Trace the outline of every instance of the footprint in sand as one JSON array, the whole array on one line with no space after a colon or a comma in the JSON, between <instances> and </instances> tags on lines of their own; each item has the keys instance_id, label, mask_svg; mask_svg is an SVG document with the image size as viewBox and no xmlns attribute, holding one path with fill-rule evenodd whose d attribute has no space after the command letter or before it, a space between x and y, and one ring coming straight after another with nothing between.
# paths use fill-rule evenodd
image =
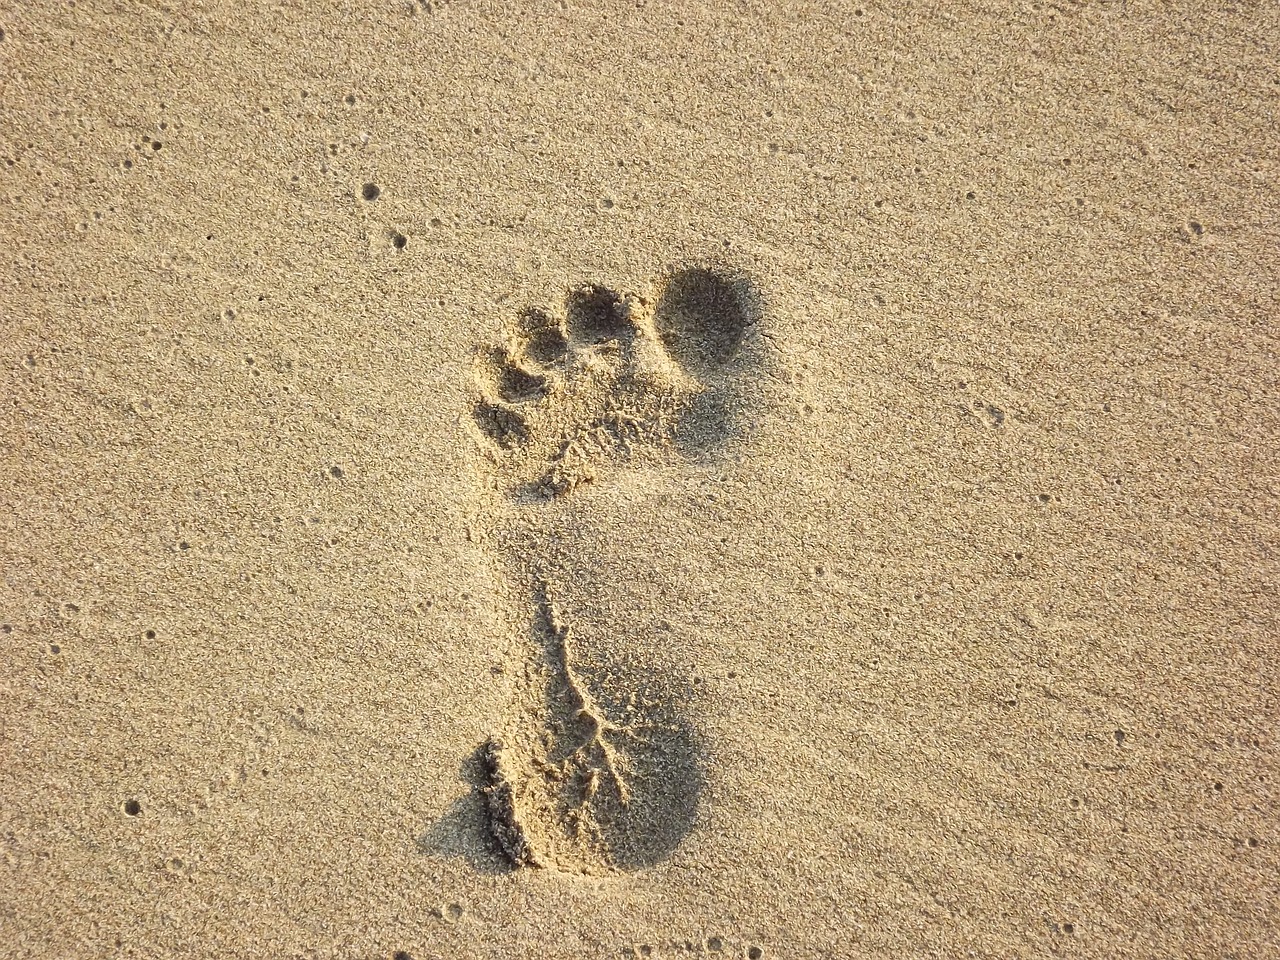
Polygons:
<instances>
[{"instance_id":1,"label":"footprint in sand","mask_svg":"<svg viewBox=\"0 0 1280 960\"><path fill-rule=\"evenodd\" d=\"M515 499L517 514L562 502L611 466L702 454L722 443L733 430L746 339L760 313L753 285L740 275L697 267L669 275L652 299L590 284L571 291L560 310L527 309L519 317L507 344L480 356L478 374L481 394L474 411L476 424L490 445L494 483ZM510 864L591 873L647 867L666 857L692 828L703 778L696 733L680 708L682 685L636 666L626 651L583 652L553 587L541 572L552 566L535 536L518 566L531 571L529 586L531 652L502 731L479 749L489 832Z\"/></svg>"},{"instance_id":2,"label":"footprint in sand","mask_svg":"<svg viewBox=\"0 0 1280 960\"><path fill-rule=\"evenodd\" d=\"M559 313L530 307L520 315L507 344L482 355L477 373L483 396L473 411L480 430L500 448L495 477L519 500L559 498L595 478L597 470L610 461L658 456L669 446L693 457L723 441L731 426L734 361L759 310L752 286L744 277L695 267L668 277L655 303L642 296L618 293L597 284L572 290Z\"/></svg>"}]
</instances>

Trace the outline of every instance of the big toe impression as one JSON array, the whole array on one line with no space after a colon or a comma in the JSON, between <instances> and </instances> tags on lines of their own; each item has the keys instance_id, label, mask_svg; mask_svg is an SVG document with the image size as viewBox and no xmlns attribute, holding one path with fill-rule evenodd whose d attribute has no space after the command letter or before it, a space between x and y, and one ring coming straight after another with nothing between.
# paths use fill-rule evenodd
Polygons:
<instances>
[{"instance_id":1,"label":"big toe impression","mask_svg":"<svg viewBox=\"0 0 1280 960\"><path fill-rule=\"evenodd\" d=\"M734 357L753 318L754 297L745 278L702 267L692 267L678 272L670 277L655 310L654 321L657 332L670 356L691 375L703 380L715 374Z\"/></svg>"}]
</instances>

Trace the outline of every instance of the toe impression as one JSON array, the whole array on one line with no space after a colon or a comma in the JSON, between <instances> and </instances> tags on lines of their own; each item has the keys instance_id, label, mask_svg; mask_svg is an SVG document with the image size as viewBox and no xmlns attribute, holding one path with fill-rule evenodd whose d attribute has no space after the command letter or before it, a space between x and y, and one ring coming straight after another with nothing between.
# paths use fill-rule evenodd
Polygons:
<instances>
[{"instance_id":1,"label":"toe impression","mask_svg":"<svg viewBox=\"0 0 1280 960\"><path fill-rule=\"evenodd\" d=\"M704 380L716 374L734 358L753 319L754 311L750 290L744 278L710 268L690 267L673 274L668 280L656 307L654 317L655 328L665 348L673 360L697 379Z\"/></svg>"}]
</instances>

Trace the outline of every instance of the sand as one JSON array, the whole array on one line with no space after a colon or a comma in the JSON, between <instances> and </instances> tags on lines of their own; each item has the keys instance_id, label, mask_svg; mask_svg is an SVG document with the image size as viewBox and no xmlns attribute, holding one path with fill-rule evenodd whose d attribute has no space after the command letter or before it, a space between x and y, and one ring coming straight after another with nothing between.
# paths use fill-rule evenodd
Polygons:
<instances>
[{"instance_id":1,"label":"sand","mask_svg":"<svg viewBox=\"0 0 1280 960\"><path fill-rule=\"evenodd\" d=\"M989 957L1258 958L1280 956L1277 808L1278 359L1280 19L1268 5L1111 2L920 4L598 3L47 3L0 7L0 325L0 531L0 957Z\"/></svg>"}]
</instances>

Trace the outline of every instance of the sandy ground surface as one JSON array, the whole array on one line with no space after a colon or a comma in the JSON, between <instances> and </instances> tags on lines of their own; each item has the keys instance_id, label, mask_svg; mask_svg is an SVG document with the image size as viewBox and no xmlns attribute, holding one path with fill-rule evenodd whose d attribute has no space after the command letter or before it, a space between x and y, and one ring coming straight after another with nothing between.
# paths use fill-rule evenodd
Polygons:
<instances>
[{"instance_id":1,"label":"sandy ground surface","mask_svg":"<svg viewBox=\"0 0 1280 960\"><path fill-rule=\"evenodd\" d=\"M49 2L0 4L0 504L0 957L33 957L1272 957L1280 955L1280 834L1277 830L1278 336L1280 17L1266 4L944 3L189 3Z\"/></svg>"}]
</instances>

